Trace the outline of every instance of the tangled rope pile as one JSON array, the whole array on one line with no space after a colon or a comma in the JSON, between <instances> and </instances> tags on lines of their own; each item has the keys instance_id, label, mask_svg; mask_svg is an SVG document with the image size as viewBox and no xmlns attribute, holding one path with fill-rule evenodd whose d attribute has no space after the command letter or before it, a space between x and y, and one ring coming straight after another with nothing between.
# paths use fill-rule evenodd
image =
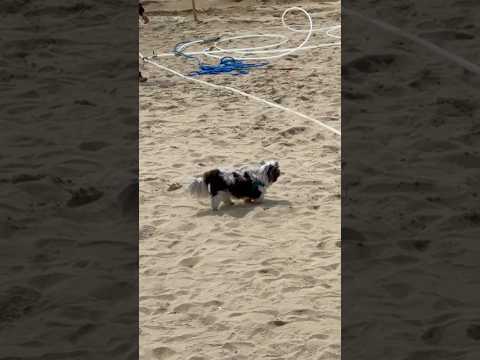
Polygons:
<instances>
[{"instance_id":1,"label":"tangled rope pile","mask_svg":"<svg viewBox=\"0 0 480 360\"><path fill-rule=\"evenodd\" d=\"M339 25L315 29L310 14L300 7L292 7L284 11L281 18L282 26L292 32L303 33L307 34L301 44L294 48L278 48L290 40L288 37L278 34L263 34L243 35L239 36L198 40L183 42L176 45L173 53L154 54L149 59L171 56L183 56L190 59L196 60L200 69L189 74L192 76L210 74L217 74L229 72L235 75L246 74L252 68L267 66L268 62L256 63L245 63L249 61L268 60L283 57L299 50L341 45L339 41L309 46L305 46L314 32L323 32L329 37L337 39L341 37L332 33L340 28ZM280 38L278 43L261 46L229 49L222 48L219 44L242 39L253 39L256 38ZM293 11L298 11L304 14L308 21L308 29L299 29L289 26L286 22L287 15ZM199 55L219 59L219 63L215 65L206 64L195 56ZM188 48L195 45L201 45L213 42L213 46L206 48L202 51L192 52L187 51ZM231 56L224 56L228 54Z\"/></svg>"},{"instance_id":2,"label":"tangled rope pile","mask_svg":"<svg viewBox=\"0 0 480 360\"><path fill-rule=\"evenodd\" d=\"M201 62L199 58L193 55L188 55L179 49L185 44L189 44L189 42L184 42L176 45L174 51L175 55L183 56L188 59L194 59L198 64L199 70L191 72L188 76L207 75L215 75L225 73L230 73L233 75L245 75L249 73L249 69L257 67L262 67L268 65L268 62L258 63L246 63L241 60L234 59L233 57L222 57L217 65L212 65L206 64ZM219 38L212 39L207 39L201 41L205 44L210 42L219 40Z\"/></svg>"},{"instance_id":3,"label":"tangled rope pile","mask_svg":"<svg viewBox=\"0 0 480 360\"><path fill-rule=\"evenodd\" d=\"M214 75L224 73L232 73L232 75L244 75L249 73L249 69L257 67L262 67L268 65L268 63L262 63L256 64L250 63L246 63L241 60L237 60L231 57L222 57L218 65L201 64L199 70L190 73L189 76L204 75Z\"/></svg>"}]
</instances>

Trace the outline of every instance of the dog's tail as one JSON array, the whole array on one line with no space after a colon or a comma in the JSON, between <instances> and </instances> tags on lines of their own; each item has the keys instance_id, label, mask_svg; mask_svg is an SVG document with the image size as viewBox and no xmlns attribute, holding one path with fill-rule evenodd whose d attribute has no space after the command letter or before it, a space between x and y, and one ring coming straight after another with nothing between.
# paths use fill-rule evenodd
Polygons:
<instances>
[{"instance_id":1,"label":"dog's tail","mask_svg":"<svg viewBox=\"0 0 480 360\"><path fill-rule=\"evenodd\" d=\"M196 177L198 178L194 178L192 182L188 185L187 189L191 196L198 198L205 198L209 196L209 192L208 187L203 178L201 177Z\"/></svg>"}]
</instances>

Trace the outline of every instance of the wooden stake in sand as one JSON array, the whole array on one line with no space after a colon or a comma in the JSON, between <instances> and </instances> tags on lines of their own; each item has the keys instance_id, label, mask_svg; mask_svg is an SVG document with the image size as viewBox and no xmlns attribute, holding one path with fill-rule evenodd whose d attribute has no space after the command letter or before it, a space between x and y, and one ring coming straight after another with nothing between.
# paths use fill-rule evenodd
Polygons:
<instances>
[{"instance_id":1,"label":"wooden stake in sand","mask_svg":"<svg viewBox=\"0 0 480 360\"><path fill-rule=\"evenodd\" d=\"M194 21L198 23L199 21L197 16L197 12L195 4L195 0L192 0L192 9L193 13Z\"/></svg>"}]
</instances>

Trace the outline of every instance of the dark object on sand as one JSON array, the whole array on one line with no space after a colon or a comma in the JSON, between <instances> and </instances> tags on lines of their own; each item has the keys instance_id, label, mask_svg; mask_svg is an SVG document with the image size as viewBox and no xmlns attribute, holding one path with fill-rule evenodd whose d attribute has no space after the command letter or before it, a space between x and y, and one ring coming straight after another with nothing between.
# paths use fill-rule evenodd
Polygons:
<instances>
[{"instance_id":1,"label":"dark object on sand","mask_svg":"<svg viewBox=\"0 0 480 360\"><path fill-rule=\"evenodd\" d=\"M197 12L195 2L195 0L192 0L192 9L193 13L194 21L198 23L199 21L197 16Z\"/></svg>"},{"instance_id":2,"label":"dark object on sand","mask_svg":"<svg viewBox=\"0 0 480 360\"><path fill-rule=\"evenodd\" d=\"M145 13L145 11L143 6L140 2L139 4L139 15L142 19L145 24L147 24L149 22L149 18L148 17Z\"/></svg>"}]
</instances>

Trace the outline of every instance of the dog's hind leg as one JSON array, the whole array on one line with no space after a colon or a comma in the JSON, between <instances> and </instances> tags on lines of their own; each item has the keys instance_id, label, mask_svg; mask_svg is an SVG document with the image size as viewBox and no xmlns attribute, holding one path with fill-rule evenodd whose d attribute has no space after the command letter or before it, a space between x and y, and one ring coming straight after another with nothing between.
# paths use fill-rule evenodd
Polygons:
<instances>
[{"instance_id":1,"label":"dog's hind leg","mask_svg":"<svg viewBox=\"0 0 480 360\"><path fill-rule=\"evenodd\" d=\"M233 200L232 202L231 197L229 193L225 192L223 192L222 195L222 200L225 204L230 205L234 205Z\"/></svg>"},{"instance_id":2,"label":"dog's hind leg","mask_svg":"<svg viewBox=\"0 0 480 360\"><path fill-rule=\"evenodd\" d=\"M222 195L217 193L216 195L212 196L211 201L212 210L217 211L222 201Z\"/></svg>"}]
</instances>

